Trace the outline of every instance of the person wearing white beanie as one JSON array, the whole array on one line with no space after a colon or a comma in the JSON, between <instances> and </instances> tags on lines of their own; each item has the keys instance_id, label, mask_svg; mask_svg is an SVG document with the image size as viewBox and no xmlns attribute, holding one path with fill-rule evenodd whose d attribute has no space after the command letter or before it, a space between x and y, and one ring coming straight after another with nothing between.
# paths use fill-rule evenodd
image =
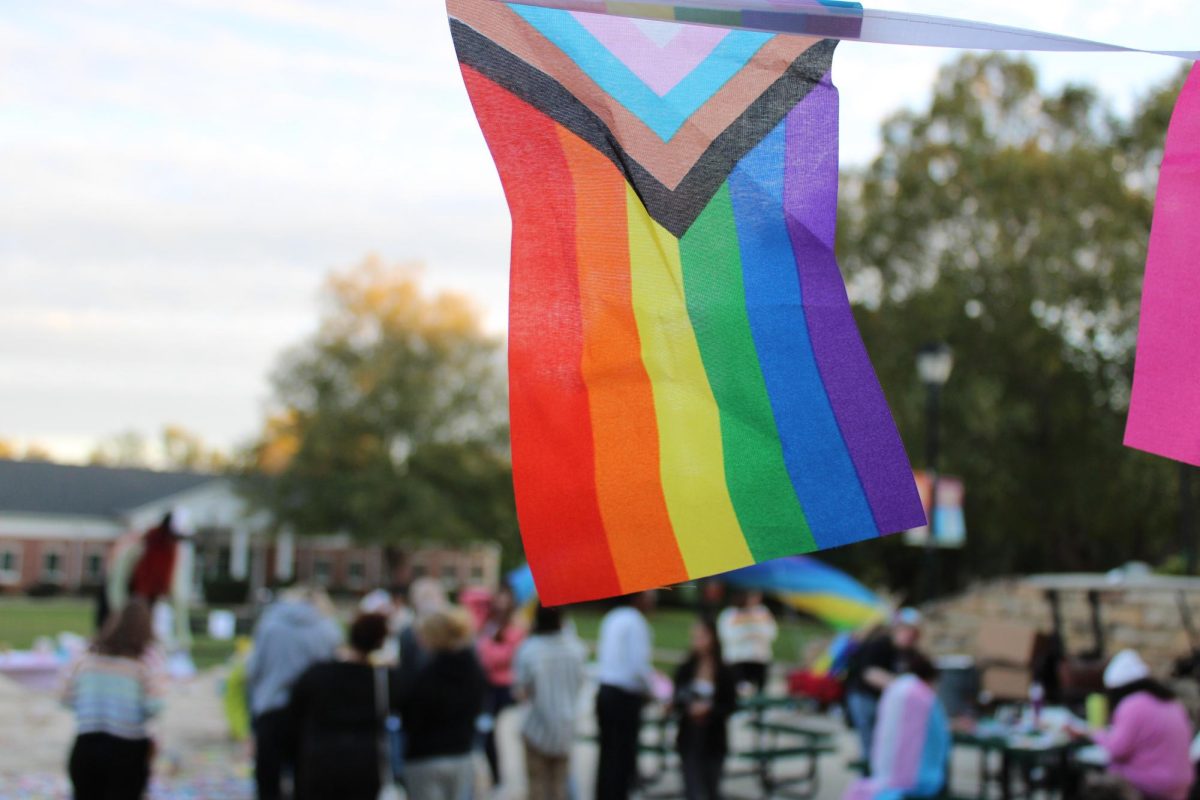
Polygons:
<instances>
[{"instance_id":1,"label":"person wearing white beanie","mask_svg":"<svg viewBox=\"0 0 1200 800\"><path fill-rule=\"evenodd\" d=\"M1115 690L1120 688L1151 677L1151 671L1137 652L1131 649L1124 649L1111 659L1103 674L1103 682L1106 689Z\"/></svg>"},{"instance_id":2,"label":"person wearing white beanie","mask_svg":"<svg viewBox=\"0 0 1200 800\"><path fill-rule=\"evenodd\" d=\"M1127 648L1116 654L1105 669L1103 679L1112 712L1112 722L1108 730L1094 733L1093 738L1109 755L1109 773L1133 787L1147 800L1186 800L1194 775L1189 753L1193 733L1188 713L1170 690L1153 678L1151 669L1136 651Z\"/></svg>"}]
</instances>

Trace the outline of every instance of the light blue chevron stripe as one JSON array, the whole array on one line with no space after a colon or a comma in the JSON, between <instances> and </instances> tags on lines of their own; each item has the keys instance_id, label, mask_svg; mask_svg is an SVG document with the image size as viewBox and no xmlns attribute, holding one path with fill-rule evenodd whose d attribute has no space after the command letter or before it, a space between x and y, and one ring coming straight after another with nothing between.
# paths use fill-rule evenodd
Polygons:
<instances>
[{"instance_id":1,"label":"light blue chevron stripe","mask_svg":"<svg viewBox=\"0 0 1200 800\"><path fill-rule=\"evenodd\" d=\"M618 102L641 119L664 141L669 141L686 121L753 57L775 35L750 31L733 31L720 42L710 55L665 96L660 97L573 17L571 12L510 3L511 8L559 48Z\"/></svg>"}]
</instances>

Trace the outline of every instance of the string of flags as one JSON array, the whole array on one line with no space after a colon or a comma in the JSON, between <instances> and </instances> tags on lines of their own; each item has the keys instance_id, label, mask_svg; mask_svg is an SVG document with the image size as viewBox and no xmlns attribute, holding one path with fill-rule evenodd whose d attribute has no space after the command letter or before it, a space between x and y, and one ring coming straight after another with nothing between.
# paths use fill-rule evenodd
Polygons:
<instances>
[{"instance_id":1,"label":"string of flags","mask_svg":"<svg viewBox=\"0 0 1200 800\"><path fill-rule=\"evenodd\" d=\"M510 408L515 491L523 540L539 595L548 605L575 602L667 585L918 527L926 522L908 459L853 318L833 249L837 202L838 98L830 70L839 40L988 49L1157 53L1196 61L1200 51L1144 51L1072 37L943 17L875 11L837 0L677 0L673 2L598 0L447 0L451 32L469 95L498 169L513 219L509 335ZM1200 265L1187 258L1200 247L1200 79L1194 69L1171 124L1154 222L1127 445L1200 465Z\"/></svg>"}]
</instances>

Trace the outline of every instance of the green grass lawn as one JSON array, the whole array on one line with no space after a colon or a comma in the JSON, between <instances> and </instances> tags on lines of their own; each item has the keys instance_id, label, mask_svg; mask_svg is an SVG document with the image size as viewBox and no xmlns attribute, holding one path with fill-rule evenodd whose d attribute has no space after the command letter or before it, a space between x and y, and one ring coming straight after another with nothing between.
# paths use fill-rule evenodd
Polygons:
<instances>
[{"instance_id":1,"label":"green grass lawn","mask_svg":"<svg viewBox=\"0 0 1200 800\"><path fill-rule=\"evenodd\" d=\"M76 598L28 599L0 599L0 648L26 649L40 636L52 636L67 631L86 636L92 635L94 604L88 599ZM656 650L669 652L672 656L683 653L689 648L690 630L697 615L692 611L674 608L662 608L652 614L651 623L654 630ZM829 636L828 630L812 622L781 619L780 636L775 645L776 661L798 664L808 643L814 639ZM201 669L224 662L232 653L233 643L198 635L194 638L192 654L197 667ZM595 643L605 609L596 605L572 609L571 615L581 639ZM675 665L661 660L658 667L668 669Z\"/></svg>"},{"instance_id":2,"label":"green grass lawn","mask_svg":"<svg viewBox=\"0 0 1200 800\"><path fill-rule=\"evenodd\" d=\"M0 649L26 649L32 646L36 639L43 636L52 638L61 632L70 632L85 636L92 636L95 607L93 600L85 598L22 599L0 599ZM201 669L221 663L228 659L233 650L233 642L214 640L205 636L195 636L192 654L197 667Z\"/></svg>"},{"instance_id":3,"label":"green grass lawn","mask_svg":"<svg viewBox=\"0 0 1200 800\"><path fill-rule=\"evenodd\" d=\"M0 602L0 646L15 649L25 649L30 647L39 636L53 637L60 632L71 632L87 636L92 632L94 616L94 604L86 600L77 598L65 599L6 599Z\"/></svg>"},{"instance_id":4,"label":"green grass lawn","mask_svg":"<svg viewBox=\"0 0 1200 800\"><path fill-rule=\"evenodd\" d=\"M674 608L664 608L656 610L650 620L654 633L654 645L656 650L682 653L689 649L691 628L698 615L693 611ZM775 646L775 660L787 663L799 663L808 644L815 639L828 637L831 631L811 621L785 619L780 621L780 634ZM581 638L589 642L596 642L604 609L597 607L584 607L572 610L571 617Z\"/></svg>"}]
</instances>

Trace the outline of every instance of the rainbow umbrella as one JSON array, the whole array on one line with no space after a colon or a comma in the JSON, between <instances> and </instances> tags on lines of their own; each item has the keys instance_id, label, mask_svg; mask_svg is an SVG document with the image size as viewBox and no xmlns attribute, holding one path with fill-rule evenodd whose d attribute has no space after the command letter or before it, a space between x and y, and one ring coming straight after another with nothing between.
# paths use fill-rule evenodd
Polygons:
<instances>
[{"instance_id":1,"label":"rainbow umbrella","mask_svg":"<svg viewBox=\"0 0 1200 800\"><path fill-rule=\"evenodd\" d=\"M858 630L886 619L887 608L880 598L849 575L809 557L793 556L760 563L721 575L716 578L735 588L760 590L774 595L794 609L812 616L841 631Z\"/></svg>"},{"instance_id":2,"label":"rainbow umbrella","mask_svg":"<svg viewBox=\"0 0 1200 800\"><path fill-rule=\"evenodd\" d=\"M841 631L854 631L883 620L887 614L887 607L876 595L847 574L809 557L795 556L757 564L722 575L718 579L736 588L761 590L772 594L796 610L810 615ZM519 606L531 605L538 597L530 567L525 565L509 572L506 578Z\"/></svg>"}]
</instances>

